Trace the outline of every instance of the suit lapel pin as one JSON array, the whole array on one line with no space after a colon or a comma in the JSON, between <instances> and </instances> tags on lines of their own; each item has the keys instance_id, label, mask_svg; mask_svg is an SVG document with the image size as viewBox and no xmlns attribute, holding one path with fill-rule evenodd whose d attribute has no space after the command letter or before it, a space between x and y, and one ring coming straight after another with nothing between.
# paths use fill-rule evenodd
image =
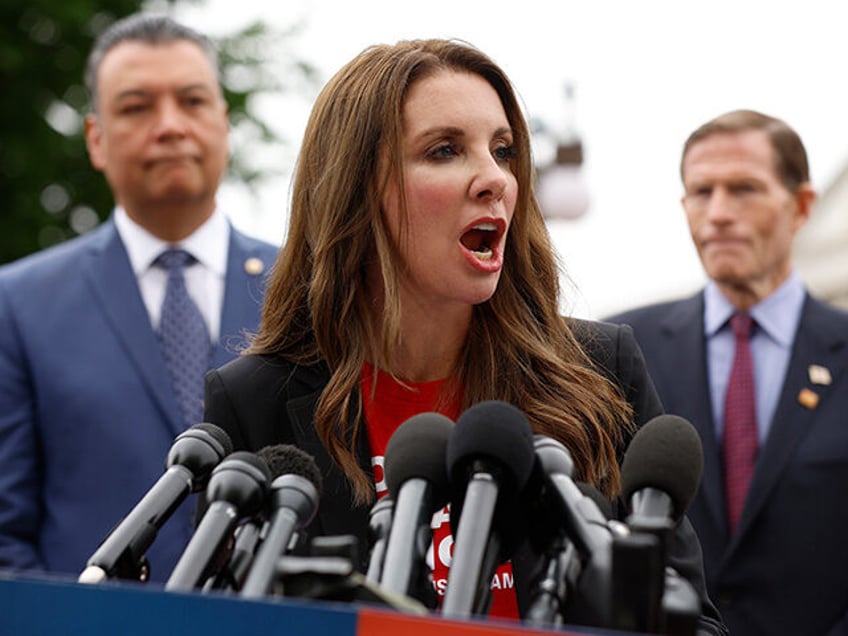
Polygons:
<instances>
[{"instance_id":1,"label":"suit lapel pin","mask_svg":"<svg viewBox=\"0 0 848 636\"><path fill-rule=\"evenodd\" d=\"M808 367L809 377L811 383L819 385L828 386L831 384L832 380L831 374L827 368L820 365L813 364Z\"/></svg>"},{"instance_id":2,"label":"suit lapel pin","mask_svg":"<svg viewBox=\"0 0 848 636\"><path fill-rule=\"evenodd\" d=\"M262 260L256 257L252 257L245 260L244 265L244 269L247 274L252 275L256 275L261 274L264 270L265 266Z\"/></svg>"},{"instance_id":3,"label":"suit lapel pin","mask_svg":"<svg viewBox=\"0 0 848 636\"><path fill-rule=\"evenodd\" d=\"M802 388L798 395L798 402L803 406L811 410L817 407L819 400L819 395L813 391L807 388Z\"/></svg>"}]
</instances>

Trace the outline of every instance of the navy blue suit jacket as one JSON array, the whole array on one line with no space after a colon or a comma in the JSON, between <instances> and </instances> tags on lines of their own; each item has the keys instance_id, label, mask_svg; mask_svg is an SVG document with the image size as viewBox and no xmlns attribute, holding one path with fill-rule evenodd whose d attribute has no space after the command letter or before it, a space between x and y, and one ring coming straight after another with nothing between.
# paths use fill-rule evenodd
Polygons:
<instances>
[{"instance_id":1,"label":"navy blue suit jacket","mask_svg":"<svg viewBox=\"0 0 848 636\"><path fill-rule=\"evenodd\" d=\"M640 308L608 319L632 326L666 411L686 418L700 431L704 452L704 473L701 487L688 513L702 543L708 588L733 636L788 634L795 636L848 633L848 542L844 533L848 523L848 335L848 315L807 295L783 386L768 438L759 452L750 492L735 536L728 536L720 445L715 436L707 373L702 292L688 299ZM829 385L812 383L809 370L811 364L828 368L832 379ZM819 402L811 408L798 399L802 389L816 394Z\"/></svg>"},{"instance_id":2,"label":"navy blue suit jacket","mask_svg":"<svg viewBox=\"0 0 848 636\"><path fill-rule=\"evenodd\" d=\"M77 575L104 537L164 472L165 458L175 436L185 429L160 349L122 241L111 219L89 234L0 268L0 568L39 570ZM235 357L243 330L257 328L265 275L246 272L245 259L256 257L268 268L278 248L231 231L219 341L215 344L212 366L217 367ZM187 501L162 529L148 553L154 581L166 579L192 533L191 503Z\"/></svg>"}]
</instances>

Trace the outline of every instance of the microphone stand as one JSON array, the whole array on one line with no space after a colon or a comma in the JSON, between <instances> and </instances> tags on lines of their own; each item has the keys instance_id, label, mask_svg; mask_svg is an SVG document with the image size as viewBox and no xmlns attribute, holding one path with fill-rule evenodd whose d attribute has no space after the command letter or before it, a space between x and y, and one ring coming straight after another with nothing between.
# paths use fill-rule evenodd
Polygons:
<instances>
[{"instance_id":1,"label":"microphone stand","mask_svg":"<svg viewBox=\"0 0 848 636\"><path fill-rule=\"evenodd\" d=\"M619 630L642 633L663 633L658 631L660 624L660 605L663 592L664 560L658 537L649 533L631 532L626 535L616 536L613 542L612 606L610 627Z\"/></svg>"},{"instance_id":2,"label":"microphone stand","mask_svg":"<svg viewBox=\"0 0 848 636\"><path fill-rule=\"evenodd\" d=\"M697 631L697 625L701 610L701 602L692 585L672 568L666 568L665 583L665 588L662 599L662 605L663 633L669 636L695 636Z\"/></svg>"},{"instance_id":3,"label":"microphone stand","mask_svg":"<svg viewBox=\"0 0 848 636\"><path fill-rule=\"evenodd\" d=\"M543 628L562 625L564 620L563 615L568 598L568 587L578 579L582 569L575 546L564 537L559 536L549 550L547 556L548 560L542 576L535 587L536 591L526 614L525 622L530 625Z\"/></svg>"}]
</instances>

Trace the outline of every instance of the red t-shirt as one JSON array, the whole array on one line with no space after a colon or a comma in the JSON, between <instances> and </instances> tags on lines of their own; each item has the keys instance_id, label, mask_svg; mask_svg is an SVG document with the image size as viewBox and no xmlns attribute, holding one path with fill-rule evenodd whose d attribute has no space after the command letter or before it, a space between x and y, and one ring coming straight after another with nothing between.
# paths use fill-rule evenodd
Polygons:
<instances>
[{"instance_id":1,"label":"red t-shirt","mask_svg":"<svg viewBox=\"0 0 848 636\"><path fill-rule=\"evenodd\" d=\"M438 409L437 400L446 380L417 383L406 382L404 386L397 382L389 375L380 371L377 378L377 389L372 401L373 367L366 362L361 373L361 388L366 428L372 456L371 461L375 479L378 499L388 493L384 477L383 465L386 446L393 433L401 424L414 415L426 412L438 412L455 421L459 415L460 403L447 404ZM446 592L449 568L453 551L453 540L450 530L449 505L432 516L431 526L433 530L433 541L427 556L427 564L432 569L433 584L440 602ZM499 566L491 584L492 600L489 616L518 619L518 610L511 564L508 562Z\"/></svg>"}]
</instances>

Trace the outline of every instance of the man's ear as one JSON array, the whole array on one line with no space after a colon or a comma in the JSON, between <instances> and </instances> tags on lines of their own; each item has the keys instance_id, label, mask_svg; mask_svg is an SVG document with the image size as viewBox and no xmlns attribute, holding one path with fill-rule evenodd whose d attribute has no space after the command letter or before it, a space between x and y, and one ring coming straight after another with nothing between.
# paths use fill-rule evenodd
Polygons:
<instances>
[{"instance_id":1,"label":"man's ear","mask_svg":"<svg viewBox=\"0 0 848 636\"><path fill-rule=\"evenodd\" d=\"M810 217L817 197L816 193L810 182L804 182L798 186L794 194L797 207L796 224L796 231L806 224Z\"/></svg>"},{"instance_id":2,"label":"man's ear","mask_svg":"<svg viewBox=\"0 0 848 636\"><path fill-rule=\"evenodd\" d=\"M89 114L85 116L84 125L84 129L86 144L91 164L96 169L100 171L104 170L106 164L104 143L102 137L102 131L97 116L93 114Z\"/></svg>"}]
</instances>

